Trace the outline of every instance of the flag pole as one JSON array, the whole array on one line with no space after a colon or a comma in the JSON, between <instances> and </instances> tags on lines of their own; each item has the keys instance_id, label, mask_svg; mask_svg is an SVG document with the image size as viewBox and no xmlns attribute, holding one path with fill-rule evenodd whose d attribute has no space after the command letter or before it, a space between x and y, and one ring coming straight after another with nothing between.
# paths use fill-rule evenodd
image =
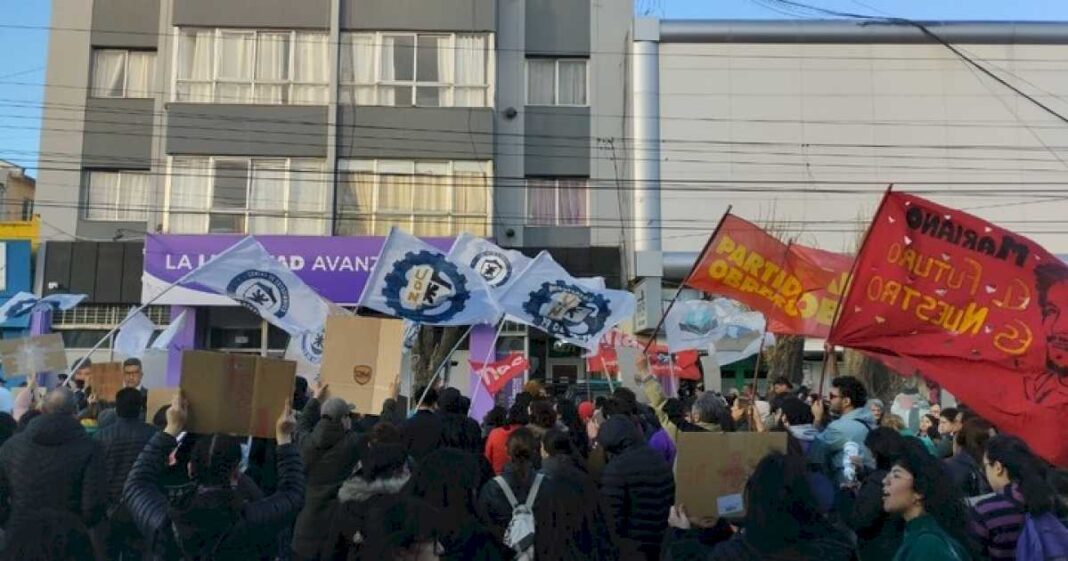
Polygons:
<instances>
[{"instance_id":1,"label":"flag pole","mask_svg":"<svg viewBox=\"0 0 1068 561\"><path fill-rule=\"evenodd\" d=\"M503 329L505 322L503 316L498 323L498 327L491 345L482 364L484 365L489 362L491 356L495 356L496 346ZM469 409L474 412L479 393L477 384L472 391L471 405ZM485 393L489 393L488 388Z\"/></svg>"},{"instance_id":2,"label":"flag pole","mask_svg":"<svg viewBox=\"0 0 1068 561\"><path fill-rule=\"evenodd\" d=\"M722 226L727 216L730 215L733 205L728 205L726 210L695 260L689 272L684 278L678 289L675 293L666 310L663 311L654 331L642 352L647 353L648 349L656 340L659 332L662 327L667 315L670 313L678 298L685 282L695 271L702 258L712 243Z\"/></svg>"},{"instance_id":3,"label":"flag pole","mask_svg":"<svg viewBox=\"0 0 1068 561\"><path fill-rule=\"evenodd\" d=\"M69 386L73 384L74 375L81 367L91 354L100 348L105 342L134 317L174 288L184 283L203 268L211 264L234 250L242 241L254 236L246 236L209 260L196 268L191 270L164 288L153 297L130 313L78 359L71 371L65 384Z\"/></svg>"},{"instance_id":4,"label":"flag pole","mask_svg":"<svg viewBox=\"0 0 1068 561\"><path fill-rule=\"evenodd\" d=\"M757 400L758 394L757 388L758 384L759 371L761 366L762 358L765 347L767 328L767 318L765 318L765 327L761 332L761 338L758 352L755 363L754 375L752 383L753 387L753 393L752 399L754 407Z\"/></svg>"},{"instance_id":5,"label":"flag pole","mask_svg":"<svg viewBox=\"0 0 1068 561\"><path fill-rule=\"evenodd\" d=\"M468 336L475 325L470 325L467 329L459 338L437 367L419 399L411 411L417 410L424 400L427 394L437 379L442 369L450 360L452 355L459 347Z\"/></svg>"},{"instance_id":6,"label":"flag pole","mask_svg":"<svg viewBox=\"0 0 1068 561\"><path fill-rule=\"evenodd\" d=\"M827 353L829 348L833 356L835 345L831 344L837 327L837 323L840 319L844 305L853 289L853 281L859 259L868 243L873 224L866 230L849 272L845 287L836 308L827 339L824 346L825 357L824 366L821 373L819 389L819 395L822 400L824 383L829 365L833 364L835 372L837 372L837 359L832 356L828 361ZM873 221L878 218L889 196L892 192L894 184L889 183L883 197L873 216Z\"/></svg>"}]
</instances>

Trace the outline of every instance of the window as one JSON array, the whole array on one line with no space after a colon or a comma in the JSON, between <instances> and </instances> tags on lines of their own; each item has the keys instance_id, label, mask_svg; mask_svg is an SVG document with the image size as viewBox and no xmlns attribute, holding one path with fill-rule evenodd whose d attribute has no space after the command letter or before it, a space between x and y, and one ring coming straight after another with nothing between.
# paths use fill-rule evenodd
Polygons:
<instances>
[{"instance_id":1,"label":"window","mask_svg":"<svg viewBox=\"0 0 1068 561\"><path fill-rule=\"evenodd\" d=\"M183 29L179 32L174 100L201 103L323 105L328 103L329 64L328 35L324 33L285 31L209 29Z\"/></svg>"},{"instance_id":2,"label":"window","mask_svg":"<svg viewBox=\"0 0 1068 561\"><path fill-rule=\"evenodd\" d=\"M569 59L533 58L527 60L527 105L588 106L587 93L587 60L575 58Z\"/></svg>"},{"instance_id":3,"label":"window","mask_svg":"<svg viewBox=\"0 0 1068 561\"><path fill-rule=\"evenodd\" d=\"M104 98L153 98L155 64L155 52L105 49L93 50L93 64L91 97Z\"/></svg>"},{"instance_id":4,"label":"window","mask_svg":"<svg viewBox=\"0 0 1068 561\"><path fill-rule=\"evenodd\" d=\"M340 162L343 176L338 195L339 235L386 235L394 225L420 236L451 236L464 231L484 237L490 228L490 163L467 161L443 162L387 160L349 160Z\"/></svg>"},{"instance_id":5,"label":"window","mask_svg":"<svg viewBox=\"0 0 1068 561\"><path fill-rule=\"evenodd\" d=\"M128 171L102 171L94 170L86 172L85 184L84 209L83 215L86 220L107 221L121 221L142 222L147 221L150 184L150 172Z\"/></svg>"},{"instance_id":6,"label":"window","mask_svg":"<svg viewBox=\"0 0 1068 561\"><path fill-rule=\"evenodd\" d=\"M536 226L585 226L588 221L588 180L584 178L527 178L527 217L530 224Z\"/></svg>"},{"instance_id":7,"label":"window","mask_svg":"<svg viewBox=\"0 0 1068 561\"><path fill-rule=\"evenodd\" d=\"M166 201L166 228L169 233L233 233L323 235L329 231L328 195L331 183L323 160L304 159L172 157Z\"/></svg>"},{"instance_id":8,"label":"window","mask_svg":"<svg viewBox=\"0 0 1068 561\"><path fill-rule=\"evenodd\" d=\"M340 103L354 105L449 107L487 107L492 105L492 35L483 34L347 33L341 36Z\"/></svg>"}]
</instances>

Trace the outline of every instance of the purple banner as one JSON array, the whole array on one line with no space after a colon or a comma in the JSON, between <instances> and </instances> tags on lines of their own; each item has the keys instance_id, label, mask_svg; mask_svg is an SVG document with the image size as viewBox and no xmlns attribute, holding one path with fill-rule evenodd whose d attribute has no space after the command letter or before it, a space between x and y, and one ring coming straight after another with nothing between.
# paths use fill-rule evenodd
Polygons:
<instances>
[{"instance_id":1,"label":"purple banner","mask_svg":"<svg viewBox=\"0 0 1068 561\"><path fill-rule=\"evenodd\" d=\"M324 298L341 305L355 305L381 250L386 237L258 236L256 238L273 256L286 265ZM243 236L231 235L148 235L146 239L145 248L142 302L146 302L167 290L154 303L168 305L237 305L227 297L185 286L166 290L172 283L240 240ZM423 238L430 245L446 251L452 246L453 238Z\"/></svg>"}]
</instances>

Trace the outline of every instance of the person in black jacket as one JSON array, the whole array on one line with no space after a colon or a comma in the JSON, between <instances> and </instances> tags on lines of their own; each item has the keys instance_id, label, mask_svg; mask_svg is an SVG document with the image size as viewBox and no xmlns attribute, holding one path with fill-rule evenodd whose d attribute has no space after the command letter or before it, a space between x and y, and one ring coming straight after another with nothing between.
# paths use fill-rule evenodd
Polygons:
<instances>
[{"instance_id":1,"label":"person in black jacket","mask_svg":"<svg viewBox=\"0 0 1068 561\"><path fill-rule=\"evenodd\" d=\"M601 478L601 494L618 542L622 559L657 560L667 527L668 516L675 497L675 485L672 469L662 456L645 443L631 419L625 416L617 415L607 420L598 433L598 441L609 457Z\"/></svg>"},{"instance_id":2,"label":"person in black jacket","mask_svg":"<svg viewBox=\"0 0 1068 561\"><path fill-rule=\"evenodd\" d=\"M155 435L141 453L129 475L124 491L124 500L133 519L149 544L149 559L156 561L187 559L241 561L274 559L278 553L278 534L291 523L303 504L305 485L303 465L292 440L296 420L288 400L276 425L278 485L276 493L260 500L243 501L234 489L241 454L238 438L222 435L205 435L197 439L188 468L196 485L194 489L172 506L158 484L168 457L178 444L175 437L183 431L187 417L187 405L180 395L174 398L167 413L167 425L164 431Z\"/></svg>"},{"instance_id":3,"label":"person in black jacket","mask_svg":"<svg viewBox=\"0 0 1068 561\"><path fill-rule=\"evenodd\" d=\"M440 558L447 561L491 561L511 559L514 555L480 522L476 514L475 502L480 488L480 481L476 455L451 447L447 447L432 452L422 461L413 474L408 486L408 493L440 512L437 524L441 549Z\"/></svg>"},{"instance_id":4,"label":"person in black jacket","mask_svg":"<svg viewBox=\"0 0 1068 561\"><path fill-rule=\"evenodd\" d=\"M413 399L418 400L425 392L425 396L416 413L404 422L402 429L404 446L408 454L417 461L441 446L443 428L441 417L435 413L438 401L438 392L433 388L428 389L420 387L415 391Z\"/></svg>"},{"instance_id":5,"label":"person in black jacket","mask_svg":"<svg viewBox=\"0 0 1068 561\"><path fill-rule=\"evenodd\" d=\"M468 417L464 407L464 399L459 390L452 388L444 388L438 397L439 410L438 414L441 418L442 430L442 446L447 446L478 454L482 451L482 442L481 429L477 421Z\"/></svg>"},{"instance_id":6,"label":"person in black jacket","mask_svg":"<svg viewBox=\"0 0 1068 561\"><path fill-rule=\"evenodd\" d=\"M905 437L895 430L888 427L879 427L868 434L864 444L872 453L876 462L876 469L863 477L862 482L853 500L851 495L845 495L846 501L838 508L842 518L857 534L859 560L864 561L891 561L900 547L904 530L904 522L899 518L890 515L883 510L883 481L903 451L905 444Z\"/></svg>"},{"instance_id":7,"label":"person in black jacket","mask_svg":"<svg viewBox=\"0 0 1068 561\"><path fill-rule=\"evenodd\" d=\"M543 458L541 472L549 477L554 492L548 495L550 515L545 529L555 538L549 541L550 551L539 551L540 558L564 560L614 560L618 558L618 552L614 546L597 487L587 471L585 463L575 448L569 433L553 428L547 432L541 441Z\"/></svg>"},{"instance_id":8,"label":"person in black jacket","mask_svg":"<svg viewBox=\"0 0 1068 561\"><path fill-rule=\"evenodd\" d=\"M296 521L292 546L298 560L316 560L325 558L333 546L330 528L338 506L338 490L360 460L365 441L363 435L352 430L351 405L340 398L330 397L321 406L319 401L324 396L325 386L316 391L316 396L309 400L304 411L304 417L314 416L319 419L314 429L302 441L300 447L308 478L305 503Z\"/></svg>"},{"instance_id":9,"label":"person in black jacket","mask_svg":"<svg viewBox=\"0 0 1068 561\"><path fill-rule=\"evenodd\" d=\"M973 417L964 422L962 427L953 438L953 455L943 461L943 466L962 496L966 498L984 495L991 492L990 486L986 479L983 465L983 459L987 443L991 437L992 425L984 419Z\"/></svg>"},{"instance_id":10,"label":"person in black jacket","mask_svg":"<svg viewBox=\"0 0 1068 561\"><path fill-rule=\"evenodd\" d=\"M540 553L549 550L549 542L565 538L554 535L548 522L552 519L551 500L554 490L547 477L538 474L534 465L534 457L539 453L540 445L529 428L521 427L511 432L507 438L508 462L499 476L511 491L518 504L525 504L537 478L541 479L532 507L536 528L533 547L536 559L556 559L556 557ZM478 497L477 510L480 518L495 538L503 543L506 531L512 519L513 508L498 479L494 478L483 485Z\"/></svg>"},{"instance_id":11,"label":"person in black jacket","mask_svg":"<svg viewBox=\"0 0 1068 561\"><path fill-rule=\"evenodd\" d=\"M107 484L103 450L100 444L89 437L75 418L77 414L77 401L72 392L65 388L57 388L47 396L44 406L44 413L38 417L23 431L12 437L0 450L0 508L6 515L5 528L16 523L37 509L51 509L67 511L77 515L86 527L94 527L105 515L107 500ZM19 539L9 535L9 539Z\"/></svg>"},{"instance_id":12,"label":"person in black jacket","mask_svg":"<svg viewBox=\"0 0 1068 561\"><path fill-rule=\"evenodd\" d=\"M99 529L98 534L103 538L108 560L142 559L143 554L143 541L137 529L133 524L128 511L121 503L125 481L137 458L148 442L157 431L155 427L143 422L145 402L140 391L135 388L125 388L117 392L115 410L117 418L113 423L97 432L93 437L103 446L108 482L108 502L107 523Z\"/></svg>"},{"instance_id":13,"label":"person in black jacket","mask_svg":"<svg viewBox=\"0 0 1068 561\"><path fill-rule=\"evenodd\" d=\"M411 476L411 472L407 455L391 425L381 424L376 426L369 439L370 444L353 473L341 486L338 492L339 504L331 532L333 547L332 559L353 559L361 558L361 549L368 536L371 512L379 503L402 492Z\"/></svg>"}]
</instances>

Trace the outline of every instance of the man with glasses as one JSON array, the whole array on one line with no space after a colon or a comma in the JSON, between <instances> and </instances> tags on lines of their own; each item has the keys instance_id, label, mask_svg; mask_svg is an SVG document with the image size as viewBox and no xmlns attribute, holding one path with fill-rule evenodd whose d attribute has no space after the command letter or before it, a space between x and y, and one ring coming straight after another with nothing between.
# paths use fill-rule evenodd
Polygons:
<instances>
[{"instance_id":1,"label":"man with glasses","mask_svg":"<svg viewBox=\"0 0 1068 561\"><path fill-rule=\"evenodd\" d=\"M829 397L831 414L837 418L828 424L826 429L816 437L809 451L809 458L813 463L817 463L840 484L852 483L851 479L843 468L847 459L847 448L856 450L855 455L860 457L864 464L874 467L874 461L864 445L868 432L877 426L874 416L867 407L867 391L859 380L851 376L843 376L832 379ZM823 423L825 414L822 402L816 401L811 407L817 426Z\"/></svg>"}]
</instances>

